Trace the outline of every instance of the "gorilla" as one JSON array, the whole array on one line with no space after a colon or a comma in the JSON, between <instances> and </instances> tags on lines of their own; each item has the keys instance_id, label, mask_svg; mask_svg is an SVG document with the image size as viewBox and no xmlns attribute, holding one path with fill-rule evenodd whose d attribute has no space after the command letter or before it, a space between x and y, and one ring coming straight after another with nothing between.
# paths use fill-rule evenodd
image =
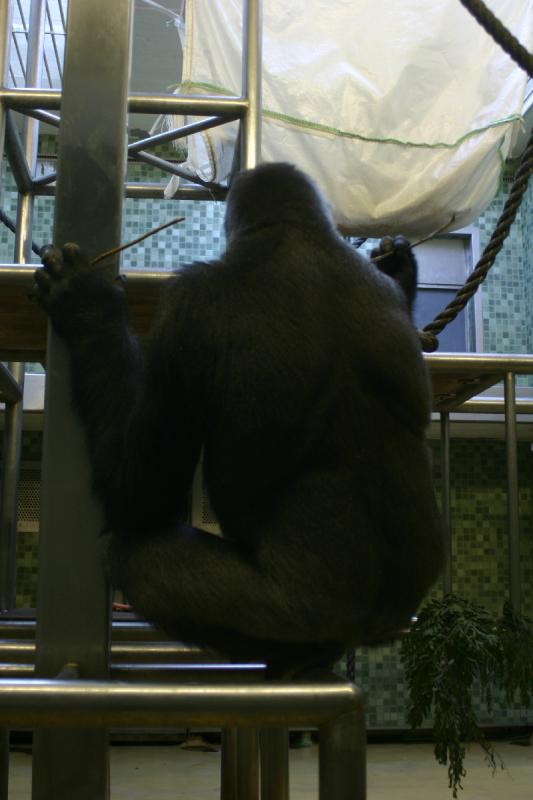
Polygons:
<instances>
[{"instance_id":1,"label":"gorilla","mask_svg":"<svg viewBox=\"0 0 533 800\"><path fill-rule=\"evenodd\" d=\"M160 305L147 348L142 348L131 329L123 290L94 268L76 244L45 248L35 277L37 298L70 351L72 399L86 431L96 494L104 506L110 580L123 591L136 611L178 640L212 648L232 659L265 661L275 675L332 664L350 646L388 642L409 620L440 572L443 548L440 517L435 503L425 430L431 413L429 382L410 312L416 289L416 262L406 239L383 240L375 265L338 235L326 202L312 181L290 164L270 163L238 174L228 193L225 220L227 247L221 259L187 265L163 282ZM206 488L224 537L216 537L188 524L191 481L202 451Z\"/></svg>"}]
</instances>

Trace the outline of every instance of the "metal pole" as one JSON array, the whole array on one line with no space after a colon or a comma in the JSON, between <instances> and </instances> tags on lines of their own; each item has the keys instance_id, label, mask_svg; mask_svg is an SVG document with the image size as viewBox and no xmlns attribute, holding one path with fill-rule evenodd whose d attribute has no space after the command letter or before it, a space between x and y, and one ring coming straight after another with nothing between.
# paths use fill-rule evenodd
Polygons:
<instances>
[{"instance_id":1,"label":"metal pole","mask_svg":"<svg viewBox=\"0 0 533 800\"><path fill-rule=\"evenodd\" d=\"M261 730L260 744L261 766L261 800L289 800L289 737L287 728L276 729L274 728L266 729Z\"/></svg>"},{"instance_id":2,"label":"metal pole","mask_svg":"<svg viewBox=\"0 0 533 800\"><path fill-rule=\"evenodd\" d=\"M17 403L6 403L4 419L5 419L1 493L0 524L0 611L12 610L15 605L16 581L16 542L19 476L22 435L23 403L21 398ZM22 390L24 385L24 363L9 362L8 368Z\"/></svg>"},{"instance_id":3,"label":"metal pole","mask_svg":"<svg viewBox=\"0 0 533 800\"><path fill-rule=\"evenodd\" d=\"M443 590L444 594L452 593L452 526L451 503L451 451L450 428L450 417L449 412L440 412L440 454L441 476L441 512L444 528L444 550L445 560L443 576Z\"/></svg>"},{"instance_id":4,"label":"metal pole","mask_svg":"<svg viewBox=\"0 0 533 800\"><path fill-rule=\"evenodd\" d=\"M262 0L246 0L243 15L243 32L242 95L248 102L248 111L241 124L241 169L250 169L254 167L260 162L261 156L262 93Z\"/></svg>"},{"instance_id":5,"label":"metal pole","mask_svg":"<svg viewBox=\"0 0 533 800\"><path fill-rule=\"evenodd\" d=\"M44 39L46 0L32 0L30 11L28 35L28 46L26 68L26 87L31 88L40 88L44 47ZM28 191L19 195L17 215L17 229L15 245L15 261L21 264L31 262L31 249L33 221L34 195ZM39 122L32 118L24 117L21 137L24 154L23 160L27 166L32 181L36 171L38 146Z\"/></svg>"},{"instance_id":6,"label":"metal pole","mask_svg":"<svg viewBox=\"0 0 533 800\"><path fill-rule=\"evenodd\" d=\"M9 758L10 736L9 730L3 727L0 731L0 797L7 799L9 795Z\"/></svg>"},{"instance_id":7,"label":"metal pole","mask_svg":"<svg viewBox=\"0 0 533 800\"><path fill-rule=\"evenodd\" d=\"M366 800L366 742L364 714L361 700L360 707L356 710L341 716L331 724L321 727L320 732L319 767L319 800Z\"/></svg>"},{"instance_id":8,"label":"metal pole","mask_svg":"<svg viewBox=\"0 0 533 800\"><path fill-rule=\"evenodd\" d=\"M238 800L237 793L237 728L224 728L222 732L221 776L221 781L220 800Z\"/></svg>"},{"instance_id":9,"label":"metal pole","mask_svg":"<svg viewBox=\"0 0 533 800\"><path fill-rule=\"evenodd\" d=\"M2 88L7 86L9 71L9 58L13 13L13 0L0 0L0 68L1 72ZM4 147L5 125L5 109L3 103L0 101L0 165L3 155Z\"/></svg>"},{"instance_id":10,"label":"metal pole","mask_svg":"<svg viewBox=\"0 0 533 800\"><path fill-rule=\"evenodd\" d=\"M521 611L521 586L520 553L519 509L518 490L518 470L517 437L515 378L514 372L507 372L505 378L504 385L507 478L508 539L509 543L509 566L510 600L513 611L517 613Z\"/></svg>"},{"instance_id":11,"label":"metal pole","mask_svg":"<svg viewBox=\"0 0 533 800\"><path fill-rule=\"evenodd\" d=\"M278 681L255 683L239 681L227 685L206 681L187 684L144 682L137 683L102 680L0 680L0 724L9 724L14 727L55 728L158 727L199 727L203 725L223 726L253 729L291 726L299 727L330 726L355 713L364 741L364 720L361 693L353 684L333 678L299 683ZM346 745L359 745L359 740L352 737L348 725Z\"/></svg>"},{"instance_id":12,"label":"metal pole","mask_svg":"<svg viewBox=\"0 0 533 800\"><path fill-rule=\"evenodd\" d=\"M49 329L48 340L38 592L37 649L36 666L38 675L52 677L68 662L77 662L84 677L105 678L108 670L109 615L109 588L102 569L101 510L92 493L90 467L83 432L70 404L69 357L63 342ZM126 106L133 4L128 0L72 0L69 4L59 144L58 175L56 194L54 240L59 246L67 241L78 242L90 257L120 244L122 195L125 174ZM105 730L91 731L82 729L77 731L43 730L34 735L33 800L106 800L109 796L108 736Z\"/></svg>"},{"instance_id":13,"label":"metal pole","mask_svg":"<svg viewBox=\"0 0 533 800\"><path fill-rule=\"evenodd\" d=\"M134 93L128 96L128 109L130 113L165 114L173 114L187 116L205 116L216 115L226 118L245 117L248 107L248 103L244 98L229 96L193 96L169 94L144 94ZM6 89L0 92L0 99L4 101L8 107L16 110L33 109L55 111L61 109L62 97L59 91L40 89Z\"/></svg>"},{"instance_id":14,"label":"metal pole","mask_svg":"<svg viewBox=\"0 0 533 800\"><path fill-rule=\"evenodd\" d=\"M259 760L258 731L254 728L238 728L237 733L236 749L237 761L236 783L237 793L238 800L259 800Z\"/></svg>"}]
</instances>

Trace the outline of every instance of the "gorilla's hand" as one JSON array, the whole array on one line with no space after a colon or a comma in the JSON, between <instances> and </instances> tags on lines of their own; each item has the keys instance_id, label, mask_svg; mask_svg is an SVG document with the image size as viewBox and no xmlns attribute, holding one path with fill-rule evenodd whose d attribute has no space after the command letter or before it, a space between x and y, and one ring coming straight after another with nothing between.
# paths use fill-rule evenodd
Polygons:
<instances>
[{"instance_id":1,"label":"gorilla's hand","mask_svg":"<svg viewBox=\"0 0 533 800\"><path fill-rule=\"evenodd\" d=\"M67 243L61 250L51 245L45 245L41 251L42 268L35 270L35 292L38 302L49 315L53 327L63 338L73 338L83 335L122 311L124 307L123 293L111 284L97 268L92 267L87 257L77 244Z\"/></svg>"},{"instance_id":2,"label":"gorilla's hand","mask_svg":"<svg viewBox=\"0 0 533 800\"><path fill-rule=\"evenodd\" d=\"M415 299L417 283L417 263L412 251L410 242L402 236L385 237L380 241L379 246L372 251L371 258L376 259L375 264L378 269L398 282L404 291L410 310Z\"/></svg>"}]
</instances>

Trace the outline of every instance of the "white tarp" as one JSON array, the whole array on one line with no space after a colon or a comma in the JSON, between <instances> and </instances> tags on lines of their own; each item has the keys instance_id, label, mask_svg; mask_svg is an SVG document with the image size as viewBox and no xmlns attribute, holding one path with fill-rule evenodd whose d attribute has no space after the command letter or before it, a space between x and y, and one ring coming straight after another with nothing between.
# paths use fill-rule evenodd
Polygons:
<instances>
[{"instance_id":1,"label":"white tarp","mask_svg":"<svg viewBox=\"0 0 533 800\"><path fill-rule=\"evenodd\" d=\"M453 229L463 226L477 217L497 192L502 166L520 121L526 76L455 0L264 0L262 161L291 161L313 177L329 199L338 224L357 234L370 236L399 231L411 237L427 234L446 224L454 213ZM242 0L187 0L182 93L241 95ZM189 138L187 168L206 180L225 181L231 166L237 126L236 122ZM530 49L533 41L533 0L489 0L488 5L505 25ZM167 191L170 196L177 186L174 180Z\"/></svg>"}]
</instances>

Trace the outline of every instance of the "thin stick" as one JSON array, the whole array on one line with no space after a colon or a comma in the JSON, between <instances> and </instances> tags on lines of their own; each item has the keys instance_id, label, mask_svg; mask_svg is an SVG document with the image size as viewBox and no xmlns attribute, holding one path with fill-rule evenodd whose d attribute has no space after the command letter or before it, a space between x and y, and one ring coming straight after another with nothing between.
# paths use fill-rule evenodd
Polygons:
<instances>
[{"instance_id":1,"label":"thin stick","mask_svg":"<svg viewBox=\"0 0 533 800\"><path fill-rule=\"evenodd\" d=\"M425 237L415 242L414 244L410 245L410 248L413 249L421 244L426 242L436 237L444 231L454 222L455 218L455 214L453 214L448 222L443 225ZM374 263L382 260L389 257L394 251L394 249L390 252L381 254L370 259Z\"/></svg>"},{"instance_id":2,"label":"thin stick","mask_svg":"<svg viewBox=\"0 0 533 800\"><path fill-rule=\"evenodd\" d=\"M134 245L168 227L185 220L185 217L181 216L182 217L177 217L153 229L133 240L102 253L96 257L91 261L91 265L94 265L102 261L108 257L116 254Z\"/></svg>"}]
</instances>

